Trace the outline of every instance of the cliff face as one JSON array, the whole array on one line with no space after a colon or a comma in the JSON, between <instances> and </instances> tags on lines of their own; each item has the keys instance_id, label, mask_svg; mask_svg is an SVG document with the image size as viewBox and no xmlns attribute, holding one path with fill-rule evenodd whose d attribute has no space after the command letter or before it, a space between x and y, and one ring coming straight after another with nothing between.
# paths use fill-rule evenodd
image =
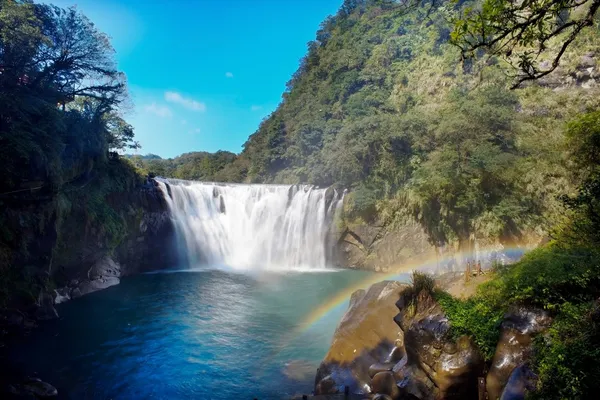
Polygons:
<instances>
[{"instance_id":1,"label":"cliff face","mask_svg":"<svg viewBox=\"0 0 600 400\"><path fill-rule=\"evenodd\" d=\"M315 383L315 394L331 394L344 392L347 386L350 393L374 396L379 399L482 399L487 395L491 399L524 399L527 393L535 389L535 375L531 369L533 338L546 330L551 322L547 312L532 308L516 308L505 315L501 327L501 333L492 362L487 364L473 339L465 335L456 337L451 330L453 322L444 311L432 292L425 289L416 294L414 287L391 281L385 281L354 293L351 298L349 308L336 329L330 349L317 372Z\"/></svg>"},{"instance_id":2,"label":"cliff face","mask_svg":"<svg viewBox=\"0 0 600 400\"><path fill-rule=\"evenodd\" d=\"M517 241L513 238L493 238L489 240L475 240L468 244L468 248L460 248L460 243L456 242L442 244L438 246L434 245L422 226L414 221L408 220L402 224L388 225L378 221L353 223L335 231L337 263L343 267L370 270L377 272L392 271L417 265L440 264L449 265L453 262L460 264L465 254L475 254L474 249L487 250L494 249L501 252L503 249L515 247L531 248L540 244L545 237L542 232L522 232Z\"/></svg>"},{"instance_id":3,"label":"cliff face","mask_svg":"<svg viewBox=\"0 0 600 400\"><path fill-rule=\"evenodd\" d=\"M83 293L117 284L119 277L174 265L177 261L172 243L174 233L166 202L152 180L144 182L134 173L124 177L126 184L118 186L110 175L99 174L94 178L86 179L80 175L76 185L65 185L57 191L44 187L38 190L21 192L1 199L3 207L0 217L3 221L0 248L3 260L0 289L2 296L0 307L28 310L40 308L48 295L60 301L70 297L73 289L83 284ZM117 173L130 172L125 165L117 164ZM101 186L107 183L114 186L108 188Z\"/></svg>"}]
</instances>

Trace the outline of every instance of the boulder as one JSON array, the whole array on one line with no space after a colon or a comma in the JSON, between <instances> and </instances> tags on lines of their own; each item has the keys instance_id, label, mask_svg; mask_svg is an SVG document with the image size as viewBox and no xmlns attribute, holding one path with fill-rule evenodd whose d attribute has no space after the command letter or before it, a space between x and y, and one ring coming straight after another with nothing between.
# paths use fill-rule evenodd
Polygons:
<instances>
[{"instance_id":1,"label":"boulder","mask_svg":"<svg viewBox=\"0 0 600 400\"><path fill-rule=\"evenodd\" d=\"M383 281L373 285L366 290L356 291L351 297L349 307L339 324L334 334L331 346L318 370L315 383L315 394L327 394L339 392L343 392L345 386L349 386L351 392L361 394L369 393L371 381L369 370L372 365L386 360L394 348L394 343L402 333L399 328L394 322L393 318L397 311L395 303L400 293L407 285L394 281Z\"/></svg>"},{"instance_id":2,"label":"boulder","mask_svg":"<svg viewBox=\"0 0 600 400\"><path fill-rule=\"evenodd\" d=\"M531 370L527 364L522 364L515 368L514 368L502 393L500 400L525 400L528 393L535 390L537 381L537 376Z\"/></svg>"},{"instance_id":3,"label":"boulder","mask_svg":"<svg viewBox=\"0 0 600 400\"><path fill-rule=\"evenodd\" d=\"M546 311L537 309L515 308L505 315L501 328L501 333L492 362L491 366L486 378L486 386L489 398L493 400L500 398L504 388L508 381L514 369L531 359L533 337L547 329L551 322L551 319Z\"/></svg>"},{"instance_id":4,"label":"boulder","mask_svg":"<svg viewBox=\"0 0 600 400\"><path fill-rule=\"evenodd\" d=\"M483 359L474 343L468 337L464 336L454 340L449 336L450 324L447 317L439 305L428 291L423 290L415 297L411 291L404 292L397 303L400 313L394 318L404 334L404 344L407 357L403 368L395 368L397 379L406 381L405 385L399 385L406 390L417 388L420 393L425 388L431 389L431 394L422 398L444 398L477 399L477 378L482 375L484 366Z\"/></svg>"},{"instance_id":5,"label":"boulder","mask_svg":"<svg viewBox=\"0 0 600 400\"><path fill-rule=\"evenodd\" d=\"M392 370L395 365L395 363L385 362L387 363L376 363L370 366L369 369L369 375L372 379L377 373L383 372L392 371Z\"/></svg>"},{"instance_id":6,"label":"boulder","mask_svg":"<svg viewBox=\"0 0 600 400\"><path fill-rule=\"evenodd\" d=\"M371 385L371 392L379 394L384 394L389 396L393 399L399 398L400 394L399 388L396 384L395 378L392 372L387 371L377 373L373 378Z\"/></svg>"},{"instance_id":7,"label":"boulder","mask_svg":"<svg viewBox=\"0 0 600 400\"><path fill-rule=\"evenodd\" d=\"M399 362L393 370L395 379L402 398L414 398L424 400L434 400L435 383L428 377L424 371L417 366L413 365L409 365L404 362Z\"/></svg>"},{"instance_id":8,"label":"boulder","mask_svg":"<svg viewBox=\"0 0 600 400\"><path fill-rule=\"evenodd\" d=\"M71 298L75 299L84 295L104 289L116 285L120 283L120 279L117 277L105 277L101 278L88 281L84 281L80 283L78 287L74 289L71 293Z\"/></svg>"},{"instance_id":9,"label":"boulder","mask_svg":"<svg viewBox=\"0 0 600 400\"><path fill-rule=\"evenodd\" d=\"M111 257L105 256L95 263L88 272L88 280L95 280L104 277L117 277L117 278L121 276L121 269L119 264L115 262Z\"/></svg>"}]
</instances>

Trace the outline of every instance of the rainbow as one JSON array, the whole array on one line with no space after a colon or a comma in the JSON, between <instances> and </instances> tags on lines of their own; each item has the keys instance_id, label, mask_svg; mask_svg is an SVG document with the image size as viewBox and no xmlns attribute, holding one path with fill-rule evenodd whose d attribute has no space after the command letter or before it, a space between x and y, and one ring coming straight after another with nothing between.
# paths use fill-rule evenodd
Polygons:
<instances>
[{"instance_id":1,"label":"rainbow","mask_svg":"<svg viewBox=\"0 0 600 400\"><path fill-rule=\"evenodd\" d=\"M397 267L391 271L384 273L376 273L364 280L360 282L343 289L328 299L312 311L306 316L295 330L295 334L298 335L308 331L310 328L344 303L349 301L349 299L356 290L365 289L378 282L385 280L398 280L407 282L408 274L415 270L433 271L438 265L447 263L452 260L461 259L465 259L459 254L441 259L437 256L433 256L425 259L419 259ZM515 252L522 254L532 248L519 245L501 249L495 248L479 249L478 259L488 259L492 252L500 252L504 253Z\"/></svg>"}]
</instances>

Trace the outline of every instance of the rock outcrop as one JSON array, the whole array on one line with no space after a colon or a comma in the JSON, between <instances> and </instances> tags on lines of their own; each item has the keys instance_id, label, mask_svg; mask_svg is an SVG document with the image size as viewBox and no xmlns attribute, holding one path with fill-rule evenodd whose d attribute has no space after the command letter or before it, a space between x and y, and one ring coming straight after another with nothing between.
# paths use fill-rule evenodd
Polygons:
<instances>
[{"instance_id":1,"label":"rock outcrop","mask_svg":"<svg viewBox=\"0 0 600 400\"><path fill-rule=\"evenodd\" d=\"M478 398L477 387L477 378L483 374L484 364L483 359L473 342L467 337L463 336L455 340L449 335L450 323L442 308L435 300L430 292L424 290L416 295L412 293L403 293L397 304L400 312L395 319L404 334L405 341L404 345L407 357L403 365L393 368L397 378L401 383L401 391L422 399L474 399Z\"/></svg>"},{"instance_id":2,"label":"rock outcrop","mask_svg":"<svg viewBox=\"0 0 600 400\"><path fill-rule=\"evenodd\" d=\"M394 266L410 263L414 260L434 257L437 249L429 243L427 236L423 229L416 223L408 223L404 226L392 229L377 223L372 223L349 227L338 233L338 259L340 264L347 267L371 270L378 272L386 271Z\"/></svg>"},{"instance_id":3,"label":"rock outcrop","mask_svg":"<svg viewBox=\"0 0 600 400\"><path fill-rule=\"evenodd\" d=\"M392 281L384 281L373 285L367 290L359 290L351 296L350 304L335 332L330 349L320 366L316 377L315 394L330 394L344 391L344 387L348 386L353 393L369 393L373 371L368 370L372 365L381 361L391 361L381 370L390 369L389 365L395 365L394 360L403 355L395 351L396 343L402 343L402 334L398 326L394 323L393 318L397 311L395 305L400 293L406 285Z\"/></svg>"},{"instance_id":4,"label":"rock outcrop","mask_svg":"<svg viewBox=\"0 0 600 400\"><path fill-rule=\"evenodd\" d=\"M315 389L315 394L329 394L342 392L347 385L353 394L367 394L392 399L410 398L415 399L478 399L478 378L483 375L484 365L482 358L476 347L468 337L461 337L455 340L449 334L450 324L446 315L430 293L426 291L414 295L410 286L396 282L384 281L372 286L366 291L357 291L352 296L349 308L336 330L331 347L317 373Z\"/></svg>"},{"instance_id":5,"label":"rock outcrop","mask_svg":"<svg viewBox=\"0 0 600 400\"><path fill-rule=\"evenodd\" d=\"M532 359L534 337L544 332L552 322L547 311L532 308L515 307L505 315L500 328L501 333L492 362L487 365L472 339L466 336L455 337L451 331L451 322L431 291L425 289L416 294L414 287L396 282L384 281L371 286L367 291L359 290L352 295L349 307L335 333L331 347L317 373L315 385L315 395L341 393L347 387L351 394L368 395L372 398L437 400L442 399L480 399L484 397L490 400L524 400L528 393L535 390L537 377L529 365Z\"/></svg>"},{"instance_id":6,"label":"rock outcrop","mask_svg":"<svg viewBox=\"0 0 600 400\"><path fill-rule=\"evenodd\" d=\"M531 360L532 352L533 337L547 329L551 323L551 319L546 311L536 309L516 308L505 316L501 328L501 334L491 366L486 378L486 386L489 400L524 398L526 390L531 390L531 386L528 382L533 379L533 374L526 364Z\"/></svg>"}]
</instances>

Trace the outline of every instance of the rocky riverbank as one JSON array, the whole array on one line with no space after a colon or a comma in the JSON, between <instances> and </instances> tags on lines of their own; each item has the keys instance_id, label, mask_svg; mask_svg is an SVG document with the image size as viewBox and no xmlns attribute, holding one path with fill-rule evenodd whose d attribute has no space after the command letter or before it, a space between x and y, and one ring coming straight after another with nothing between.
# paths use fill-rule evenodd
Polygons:
<instances>
[{"instance_id":1,"label":"rocky riverbank","mask_svg":"<svg viewBox=\"0 0 600 400\"><path fill-rule=\"evenodd\" d=\"M107 220L99 220L89 216L90 211L72 204L67 213L61 205L61 194L27 193L25 198L2 199L8 207L3 212L4 228L14 232L8 257L14 265L14 276L6 274L2 276L6 291L5 307L0 308L0 357L3 364L12 365L1 353L2 347L8 347L13 340L18 340L40 324L59 317L54 305L118 284L122 277L174 265L177 261L173 242L174 230L165 200L153 179L148 179L126 189L106 194L106 206L110 207L109 214L118 220L118 226ZM27 371L19 372L12 371L4 376L12 379L2 379L0 392L12 396L41 396L40 390L49 395L52 391ZM107 234L107 227L117 226L119 230L116 234Z\"/></svg>"},{"instance_id":2,"label":"rocky riverbank","mask_svg":"<svg viewBox=\"0 0 600 400\"><path fill-rule=\"evenodd\" d=\"M357 291L352 296L349 307L334 335L331 347L317 372L315 384L315 395L342 393L347 389L353 394L366 395L378 400L401 399L480 399L487 395L489 399L524 399L527 392L535 389L535 375L528 366L532 356L532 342L534 337L549 327L550 319L547 313L538 309L515 308L505 315L501 327L501 333L492 362L486 362L473 340L466 336L455 337L451 332L452 323L436 299L433 291L391 281L385 281L374 285L365 291Z\"/></svg>"}]
</instances>

